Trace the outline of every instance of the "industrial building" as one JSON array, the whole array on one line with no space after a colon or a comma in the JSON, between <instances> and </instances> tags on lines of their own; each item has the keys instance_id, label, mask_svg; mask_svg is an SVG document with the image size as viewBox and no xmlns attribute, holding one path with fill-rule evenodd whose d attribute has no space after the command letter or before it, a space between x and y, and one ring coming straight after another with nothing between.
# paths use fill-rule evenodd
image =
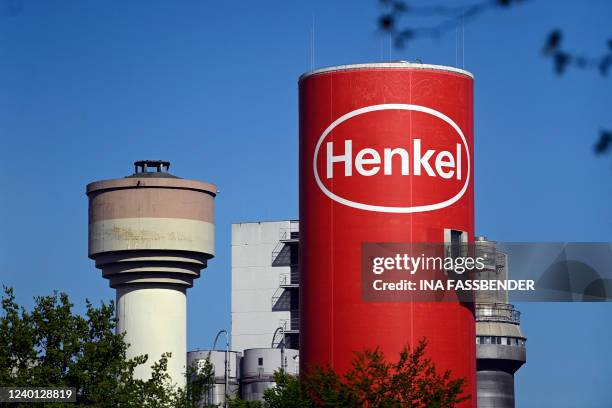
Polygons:
<instances>
[{"instance_id":1,"label":"industrial building","mask_svg":"<svg viewBox=\"0 0 612 408\"><path fill-rule=\"evenodd\" d=\"M277 348L251 348L240 352L229 350L195 350L187 353L188 367L202 368L206 361L210 361L214 369L213 383L207 395L203 396L202 406L225 406L227 396L233 398L238 396L247 401L262 401L265 390L275 386L274 374L281 370L286 373L297 376L299 372L299 351L292 349L286 349L280 344Z\"/></svg>"},{"instance_id":2,"label":"industrial building","mask_svg":"<svg viewBox=\"0 0 612 408\"><path fill-rule=\"evenodd\" d=\"M294 322L294 326L288 326L290 316L299 316L299 301L291 300L299 296L300 266L296 254L299 250L299 221L295 220L277 221L246 222L232 225L232 349L242 351L255 347L269 347L274 340L273 347L280 347L278 339L273 337L278 327L293 327L286 336L287 344L292 344L294 349L299 349L299 344L291 343L293 337L299 330L299 320ZM526 361L526 338L520 329L520 313L508 300L507 291L478 291L476 297L475 309L476 325L477 398L479 408L514 408L514 374ZM496 250L496 243L478 235L475 240L477 251L488 259L485 269L479 273L481 279L508 279L507 256ZM279 358L274 363L276 369L280 369ZM260 386L271 386L274 384L261 382Z\"/></svg>"},{"instance_id":3,"label":"industrial building","mask_svg":"<svg viewBox=\"0 0 612 408\"><path fill-rule=\"evenodd\" d=\"M378 348L389 357L424 337L428 339L428 356L443 370L465 379L465 393L477 397L461 403L460 408L514 407L514 373L525 361L525 342L517 312L503 293L480 294L475 303L462 301L458 293L450 292L453 301L363 301L361 289L361 252L363 243L477 243L492 256L485 273L502 279L507 273L507 261L495 248L495 244L474 235L473 76L469 72L452 67L401 62L336 66L305 73L299 79L300 151L299 156L300 220L232 224L231 311L232 328L224 349L186 351L186 292L214 254L214 199L218 191L213 184L171 176L168 161L136 161L134 174L123 178L93 182L86 187L89 200L89 254L117 294L118 331L127 333L128 357L145 354L155 361L165 352L173 353L167 369L175 384L184 385L187 360L196 365L209 358L215 369L214 387L205 400L210 403L225 403L226 396L239 394L246 400L262 399L264 390L274 385L273 373L278 369L298 375L316 366L329 366L341 374L349 370L355 350ZM135 376L147 379L151 368L138 366Z\"/></svg>"},{"instance_id":4,"label":"industrial building","mask_svg":"<svg viewBox=\"0 0 612 408\"><path fill-rule=\"evenodd\" d=\"M233 224L231 238L231 314L232 322L231 341L232 349L240 351L250 348L259 348L276 347L284 339L286 348L299 349L299 282L298 249L299 225L297 221L279 221L277 222L260 222ZM277 335L273 338L274 333L279 329Z\"/></svg>"},{"instance_id":5,"label":"industrial building","mask_svg":"<svg viewBox=\"0 0 612 408\"><path fill-rule=\"evenodd\" d=\"M233 224L231 238L231 345L227 351L217 350L197 350L188 353L188 363L199 365L208 358L216 369L213 389L205 399L205 403L224 404L226 394L232 396L240 395L242 399L249 401L262 400L264 391L274 385L274 373L279 370L295 375L299 373L299 269L298 261L299 223L295 221L275 221Z\"/></svg>"},{"instance_id":6,"label":"industrial building","mask_svg":"<svg viewBox=\"0 0 612 408\"><path fill-rule=\"evenodd\" d=\"M298 260L299 226L298 221L290 221L241 223L232 225L231 244L232 265L231 270L231 349L241 353L241 379L240 396L246 400L262 400L265 389L274 386L273 372L280 370L297 375L299 371L299 268Z\"/></svg>"},{"instance_id":7,"label":"industrial building","mask_svg":"<svg viewBox=\"0 0 612 408\"><path fill-rule=\"evenodd\" d=\"M136 163L136 172L126 178L93 183L88 186L90 201L90 255L117 290L119 330L127 331L130 355L147 354L155 356L174 347L175 364L170 366L172 378L180 384L186 366L198 365L207 359L215 366L214 385L205 399L205 403L224 404L226 396L240 395L244 400L262 400L264 390L274 385L273 374L280 369L295 375L299 373L299 311L300 266L299 262L300 226L297 220L240 223L232 225L231 311L232 315L231 344L226 344L227 350L198 350L183 354L186 332L175 329L184 327L185 303L182 298L190 281L198 275L184 271L204 266L213 253L211 229L205 224L201 230L207 233L209 252L193 254L196 260L176 256L177 245L173 240L163 241L159 239L162 233L174 237L168 217L188 214L194 209L184 208L177 210L176 195L171 199L165 193L164 189L198 188L190 198L199 197L195 205L208 207L207 211L212 211L210 198L216 190L210 184L183 184L183 180L169 174L166 165L148 161ZM526 360L525 338L520 329L520 314L508 301L507 292L478 292L475 309L478 407L514 407L514 373ZM507 279L507 261L505 255L496 251L495 243L476 236L479 250L491 260L484 272L487 279ZM138 376L145 379L149 373L141 367ZM182 238L186 237L186 229L177 226ZM136 212L143 220L126 217ZM155 207L158 214L148 214L150 207ZM156 341L143 341L152 333ZM134 298L125 295L135 292L140 296ZM98 220L110 220L101 226ZM206 241L202 240L198 245L205 247ZM163 327L172 327L174 331L166 331ZM143 217L161 214L165 217ZM150 307L155 308L155 315L151 314ZM180 355L186 356L185 362L181 361Z\"/></svg>"}]
</instances>

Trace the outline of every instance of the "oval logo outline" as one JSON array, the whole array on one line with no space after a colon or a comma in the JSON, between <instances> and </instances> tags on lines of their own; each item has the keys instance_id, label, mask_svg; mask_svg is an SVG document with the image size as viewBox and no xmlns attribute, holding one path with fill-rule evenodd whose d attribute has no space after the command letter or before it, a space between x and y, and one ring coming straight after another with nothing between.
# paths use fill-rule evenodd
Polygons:
<instances>
[{"instance_id":1,"label":"oval logo outline","mask_svg":"<svg viewBox=\"0 0 612 408\"><path fill-rule=\"evenodd\" d=\"M409 104L379 104L365 107L354 110L345 114L330 124L320 136L315 147L313 158L313 169L316 182L318 186L326 196L339 203L350 207L367 211L394 213L412 213L432 211L447 207L458 201L464 194L469 184L471 173L471 162L470 151L465 137L459 126L450 118L444 114L434 109L419 105ZM332 130L344 122L354 117L362 114L382 110L399 110L416 111L432 115L442 120L451 126L457 133L460 137L467 155L467 172L466 179L462 188L456 195L444 201L438 203L416 206L405 207L387 206L382 206L355 202L339 196L330 191L322 182L319 176L317 168L317 163L320 147L325 139Z\"/></svg>"}]
</instances>

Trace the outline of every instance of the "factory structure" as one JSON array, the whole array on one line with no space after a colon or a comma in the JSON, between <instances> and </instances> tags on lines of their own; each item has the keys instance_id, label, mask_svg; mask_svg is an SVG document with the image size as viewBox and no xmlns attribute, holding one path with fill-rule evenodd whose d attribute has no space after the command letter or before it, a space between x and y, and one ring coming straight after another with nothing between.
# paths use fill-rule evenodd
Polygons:
<instances>
[{"instance_id":1,"label":"factory structure","mask_svg":"<svg viewBox=\"0 0 612 408\"><path fill-rule=\"evenodd\" d=\"M520 313L513 305L508 302L508 291L479 291L476 295L475 311L476 325L477 391L478 407L514 407L514 374L526 361L526 339L520 327ZM507 255L497 250L494 242L489 241L484 237L476 237L476 246L490 261L480 274L482 279L504 280L508 278L508 264Z\"/></svg>"},{"instance_id":2,"label":"factory structure","mask_svg":"<svg viewBox=\"0 0 612 408\"><path fill-rule=\"evenodd\" d=\"M297 351L292 355L299 358L299 343L295 343L300 331L299 319L291 316L299 316L300 266L297 256L300 244L300 222L295 220L238 223L232 225L232 350L250 354L250 347L266 348L271 346L279 350L269 361L266 373L261 379L271 379L273 371L281 369L280 349L282 340ZM476 394L477 406L481 408L514 408L514 374L526 361L526 338L520 329L520 312L508 300L508 294L504 291L483 291L477 293L475 301L475 340L477 389ZM482 236L475 236L475 249L489 261L480 273L482 279L505 280L508 276L507 256L496 249L495 243ZM244 393L243 398L253 400L254 393ZM216 378L219 383L223 380L222 373ZM284 338L280 337L279 327L284 333ZM266 382L265 387L274 384Z\"/></svg>"},{"instance_id":3,"label":"factory structure","mask_svg":"<svg viewBox=\"0 0 612 408\"><path fill-rule=\"evenodd\" d=\"M362 295L361 254L364 243L407 243L474 244L477 251L487 254L486 276L505 279L508 273L507 257L496 250L495 243L474 235L473 77L469 72L452 67L402 62L337 66L309 72L299 79L299 186L300 220L233 223L231 238L231 330L221 330L211 350L186 351L186 293L214 255L214 199L217 193L215 185L170 175L168 161L136 161L134 174L123 178L93 182L86 187L89 200L89 254L117 294L118 332L125 332L129 357L147 353L153 362L166 352L172 353L167 370L175 384L184 385L186 367L212 361L215 374L214 385L205 399L204 404L226 404L226 397L239 395L246 400L261 400L266 389L274 385L274 372L280 370L297 376L316 366L329 366L341 374L349 370L355 351L378 347L386 356L397 356L403 346L428 338L428 355L439 368L465 379L465 393L473 396L459 407L514 407L514 374L526 360L525 338L520 329L519 313L508 301L507 293L478 293L472 302L463 302L457 293L455 301L365 301ZM137 367L136 376L147 379L149 367Z\"/></svg>"},{"instance_id":4,"label":"factory structure","mask_svg":"<svg viewBox=\"0 0 612 408\"><path fill-rule=\"evenodd\" d=\"M283 342L287 348L299 349L299 291L300 275L298 258L299 242L299 222L294 220L289 221L244 223L232 225L231 248L232 259L231 278L232 349L243 350L254 347L260 348L276 347Z\"/></svg>"}]
</instances>

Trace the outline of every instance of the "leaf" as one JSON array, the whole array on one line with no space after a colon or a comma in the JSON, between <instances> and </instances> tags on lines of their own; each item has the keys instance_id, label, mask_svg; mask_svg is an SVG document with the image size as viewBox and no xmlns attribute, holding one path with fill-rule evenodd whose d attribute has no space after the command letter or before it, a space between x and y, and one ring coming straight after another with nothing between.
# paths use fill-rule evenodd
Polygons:
<instances>
[{"instance_id":1,"label":"leaf","mask_svg":"<svg viewBox=\"0 0 612 408\"><path fill-rule=\"evenodd\" d=\"M555 52L559 47L561 43L562 39L562 33L559 29L555 29L549 34L543 49L543 54L551 54Z\"/></svg>"},{"instance_id":2,"label":"leaf","mask_svg":"<svg viewBox=\"0 0 612 408\"><path fill-rule=\"evenodd\" d=\"M612 131L601 130L599 139L595 145L594 148L596 154L603 154L609 151L612 147Z\"/></svg>"},{"instance_id":3,"label":"leaf","mask_svg":"<svg viewBox=\"0 0 612 408\"><path fill-rule=\"evenodd\" d=\"M394 27L395 19L392 15L388 14L384 15L379 18L379 24L380 28L384 31L392 31Z\"/></svg>"}]
</instances>

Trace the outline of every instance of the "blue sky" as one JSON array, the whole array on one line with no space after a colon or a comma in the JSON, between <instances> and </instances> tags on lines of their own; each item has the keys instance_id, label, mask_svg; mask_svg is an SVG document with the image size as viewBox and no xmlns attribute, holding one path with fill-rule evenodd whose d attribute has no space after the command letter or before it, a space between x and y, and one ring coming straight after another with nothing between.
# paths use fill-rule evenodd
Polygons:
<instances>
[{"instance_id":1,"label":"blue sky","mask_svg":"<svg viewBox=\"0 0 612 408\"><path fill-rule=\"evenodd\" d=\"M402 50L389 52L386 39L376 33L376 19L381 10L375 0L298 2L270 1L209 2L0 0L0 283L15 286L19 301L31 306L31 296L50 293L54 289L66 291L82 311L84 299L109 300L115 295L87 257L87 202L83 186L92 180L126 176L137 158L171 159L176 175L215 182L222 192L217 199L217 256L189 294L189 348L210 347L217 329L229 327L230 223L248 220L297 218L297 77L311 66L310 40L313 15L315 23L315 67L377 60L402 59L452 65L456 64L455 32L435 40L423 39ZM532 1L507 11L494 11L465 26L464 67L475 74L475 166L477 230L493 239L509 241L611 241L612 157L596 158L591 151L600 127L612 128L610 81L591 72L573 70L561 78L552 74L552 65L538 54L547 33L556 26L565 30L567 48L599 54L605 49L612 3L603 0L565 1ZM521 304L524 330L528 337L528 363L517 374L517 407L609 407L612 401L612 348L612 310L609 304Z\"/></svg>"}]
</instances>

